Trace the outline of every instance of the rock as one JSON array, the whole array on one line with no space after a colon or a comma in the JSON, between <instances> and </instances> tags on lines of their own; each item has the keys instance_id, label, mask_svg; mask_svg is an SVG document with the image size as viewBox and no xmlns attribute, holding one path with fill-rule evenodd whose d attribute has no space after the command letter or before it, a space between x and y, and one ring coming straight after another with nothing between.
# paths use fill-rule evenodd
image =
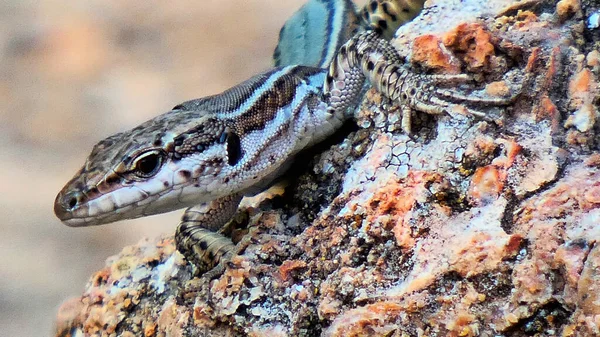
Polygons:
<instances>
[{"instance_id":1,"label":"rock","mask_svg":"<svg viewBox=\"0 0 600 337\"><path fill-rule=\"evenodd\" d=\"M222 276L211 281L193 278L193 269L174 248L172 237L145 240L107 261L107 266L93 276L81 298L64 303L57 322L57 336L93 335L196 336L357 336L368 335L395 336L587 336L600 334L600 254L596 243L600 237L600 164L597 117L599 100L597 52L586 48L582 12L594 12L590 2L564 1L552 3L493 1L428 1L429 10L400 29L394 42L402 54L427 70L444 73L467 69L486 96L521 92L509 108L482 107L492 117L488 122L455 112L453 116L414 115L412 137L400 133L400 111L373 90L367 94L356 121L362 128L320 154L309 155L283 194L249 205L250 221L233 236L244 252L233 258Z\"/></svg>"}]
</instances>

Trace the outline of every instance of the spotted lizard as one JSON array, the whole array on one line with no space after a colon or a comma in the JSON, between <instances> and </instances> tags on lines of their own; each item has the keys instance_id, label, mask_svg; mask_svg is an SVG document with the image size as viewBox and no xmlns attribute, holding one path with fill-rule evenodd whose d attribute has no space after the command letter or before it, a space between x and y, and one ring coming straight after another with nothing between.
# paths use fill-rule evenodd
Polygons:
<instances>
[{"instance_id":1,"label":"spotted lizard","mask_svg":"<svg viewBox=\"0 0 600 337\"><path fill-rule=\"evenodd\" d=\"M471 97L450 87L470 82L467 75L433 75L419 73L403 62L391 44L381 37L381 23L376 22L374 30L356 32L333 53L321 52L330 59L328 68L321 68L322 60L312 60L313 65L281 65L251 78L219 94L177 104L173 109L130 130L115 134L97 143L83 166L57 195L54 206L56 216L68 226L92 226L186 208L175 235L177 249L207 277L216 277L223 271L224 265L237 251L231 240L216 232L233 217L243 196L252 195L265 189L286 170L298 152L320 142L332 134L347 120L352 118L366 78L377 91L402 106L404 131L410 133L411 110L432 114L443 114L457 107L459 103L500 106L510 104L512 97ZM330 10L342 10L341 16L354 17L356 11L333 6ZM461 105L463 111L485 119L486 114ZM322 4L349 4L349 1L312 0ZM390 2L385 0L367 4L372 9ZM280 48L275 57L277 64L282 64ZM324 25L341 30L339 25ZM380 17L370 11L369 17Z\"/></svg>"}]
</instances>

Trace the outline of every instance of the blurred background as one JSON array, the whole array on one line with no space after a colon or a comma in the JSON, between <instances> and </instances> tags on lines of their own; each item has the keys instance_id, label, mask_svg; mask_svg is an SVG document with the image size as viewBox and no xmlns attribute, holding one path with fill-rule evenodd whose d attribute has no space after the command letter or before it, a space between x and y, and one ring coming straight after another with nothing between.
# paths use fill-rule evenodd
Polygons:
<instances>
[{"instance_id":1,"label":"blurred background","mask_svg":"<svg viewBox=\"0 0 600 337\"><path fill-rule=\"evenodd\" d=\"M217 93L269 67L280 27L305 0L192 1L106 0L62 1L0 0L0 217L0 334L4 336L51 336L56 309L63 300L80 294L92 273L104 266L105 259L145 237L154 237L161 233L173 233L181 212L90 228L70 228L61 224L54 216L52 208L55 195L82 164L94 144L106 136L132 127L186 100Z\"/></svg>"}]
</instances>

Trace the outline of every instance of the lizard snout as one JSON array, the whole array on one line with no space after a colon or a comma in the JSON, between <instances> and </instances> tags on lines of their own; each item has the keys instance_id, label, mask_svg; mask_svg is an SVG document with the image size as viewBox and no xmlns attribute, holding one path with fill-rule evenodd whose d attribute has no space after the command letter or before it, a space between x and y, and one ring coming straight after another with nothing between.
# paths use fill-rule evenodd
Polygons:
<instances>
[{"instance_id":1,"label":"lizard snout","mask_svg":"<svg viewBox=\"0 0 600 337\"><path fill-rule=\"evenodd\" d=\"M84 202L85 196L84 194L78 191L74 191L63 194L62 192L58 194L55 200L54 205L54 212L58 218L62 221L68 220L73 217L72 213L80 204Z\"/></svg>"}]
</instances>

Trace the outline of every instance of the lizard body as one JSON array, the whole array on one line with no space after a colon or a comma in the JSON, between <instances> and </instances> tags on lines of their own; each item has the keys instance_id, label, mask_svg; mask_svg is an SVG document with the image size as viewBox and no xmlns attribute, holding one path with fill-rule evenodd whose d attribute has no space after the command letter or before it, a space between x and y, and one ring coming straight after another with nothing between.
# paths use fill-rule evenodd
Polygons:
<instances>
[{"instance_id":1,"label":"lizard body","mask_svg":"<svg viewBox=\"0 0 600 337\"><path fill-rule=\"evenodd\" d=\"M241 198L262 190L282 174L298 152L320 141L338 129L346 119L351 119L366 78L378 91L401 104L404 112L403 128L410 133L410 109L439 115L456 107L456 102L475 102L485 105L507 105L511 98L472 98L443 87L467 81L467 75L421 75L403 63L394 48L374 31L366 31L355 35L338 50L328 68L301 66L278 67L256 76L220 94L179 104L170 111L146 122L135 128L112 136L97 144L81 169L56 197L54 208L56 215L68 226L91 226L188 207L177 230L175 237L178 250L203 271L213 268L205 277L216 277L223 269L223 262L236 253L234 243L215 232L234 216ZM482 113L464 107L468 113L484 117Z\"/></svg>"},{"instance_id":2,"label":"lizard body","mask_svg":"<svg viewBox=\"0 0 600 337\"><path fill-rule=\"evenodd\" d=\"M391 39L399 26L413 19L420 13L424 6L425 0L370 0L361 10L358 15L362 21L363 25L373 30L386 39Z\"/></svg>"},{"instance_id":3,"label":"lizard body","mask_svg":"<svg viewBox=\"0 0 600 337\"><path fill-rule=\"evenodd\" d=\"M425 0L370 0L359 12L351 0L310 0L288 19L280 31L278 44L273 55L273 62L275 66L291 65L303 65L327 68L342 45L358 32L369 29L374 31L386 39L390 40L399 26L411 20L419 14L423 8Z\"/></svg>"}]
</instances>

